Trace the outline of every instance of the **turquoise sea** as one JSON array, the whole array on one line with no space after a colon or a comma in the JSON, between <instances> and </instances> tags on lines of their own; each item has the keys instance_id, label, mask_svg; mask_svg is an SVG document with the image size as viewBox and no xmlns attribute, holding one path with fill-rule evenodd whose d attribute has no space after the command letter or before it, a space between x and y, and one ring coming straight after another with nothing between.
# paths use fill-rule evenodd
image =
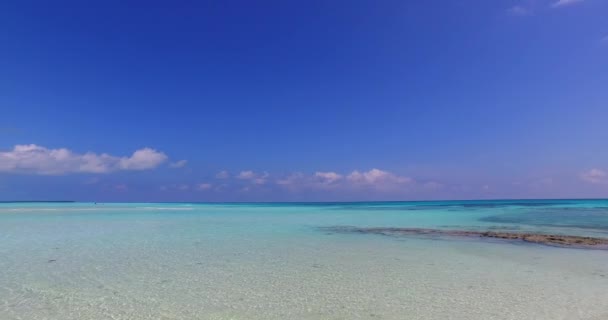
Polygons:
<instances>
[{"instance_id":1,"label":"turquoise sea","mask_svg":"<svg viewBox=\"0 0 608 320\"><path fill-rule=\"evenodd\" d=\"M327 232L323 227L340 226L373 227L411 227L458 230L496 230L584 235L608 238L608 200L511 200L491 201L207 204L187 203L0 203L0 319L58 320L107 319L443 319L577 319L608 320L608 250L560 248L534 244L476 239L401 237Z\"/></svg>"}]
</instances>

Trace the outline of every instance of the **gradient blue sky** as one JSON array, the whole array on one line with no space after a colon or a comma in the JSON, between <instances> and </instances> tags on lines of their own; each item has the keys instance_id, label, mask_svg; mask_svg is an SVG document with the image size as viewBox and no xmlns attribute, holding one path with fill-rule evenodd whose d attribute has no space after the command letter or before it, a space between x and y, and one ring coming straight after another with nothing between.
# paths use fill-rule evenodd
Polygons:
<instances>
[{"instance_id":1,"label":"gradient blue sky","mask_svg":"<svg viewBox=\"0 0 608 320\"><path fill-rule=\"evenodd\" d=\"M0 6L0 200L61 199L92 201L279 201L496 198L608 197L608 0L423 1L388 1L5 1Z\"/></svg>"}]
</instances>

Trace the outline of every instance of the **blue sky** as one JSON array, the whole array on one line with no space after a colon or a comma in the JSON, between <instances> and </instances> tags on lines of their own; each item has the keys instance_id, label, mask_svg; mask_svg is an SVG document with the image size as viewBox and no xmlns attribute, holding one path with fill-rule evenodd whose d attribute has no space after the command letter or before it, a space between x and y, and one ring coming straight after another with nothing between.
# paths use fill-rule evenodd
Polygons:
<instances>
[{"instance_id":1,"label":"blue sky","mask_svg":"<svg viewBox=\"0 0 608 320\"><path fill-rule=\"evenodd\" d=\"M19 1L0 5L0 200L63 199L90 201L293 201L580 197L608 197L608 1L599 0L429 1L185 1L181 2L85 1Z\"/></svg>"}]
</instances>

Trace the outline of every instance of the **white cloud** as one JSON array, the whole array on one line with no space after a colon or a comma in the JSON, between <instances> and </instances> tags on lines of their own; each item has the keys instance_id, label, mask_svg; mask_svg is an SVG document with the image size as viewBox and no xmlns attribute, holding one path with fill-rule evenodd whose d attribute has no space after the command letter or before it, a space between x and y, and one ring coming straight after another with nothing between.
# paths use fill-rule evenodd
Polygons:
<instances>
[{"instance_id":1,"label":"white cloud","mask_svg":"<svg viewBox=\"0 0 608 320\"><path fill-rule=\"evenodd\" d=\"M327 184L331 184L336 182L342 179L342 175L338 174L334 172L317 172L313 175L322 183Z\"/></svg>"},{"instance_id":2,"label":"white cloud","mask_svg":"<svg viewBox=\"0 0 608 320\"><path fill-rule=\"evenodd\" d=\"M256 178L252 180L253 183L258 185L262 185L266 183L266 179L262 178Z\"/></svg>"},{"instance_id":3,"label":"white cloud","mask_svg":"<svg viewBox=\"0 0 608 320\"><path fill-rule=\"evenodd\" d=\"M144 170L154 168L162 163L167 160L167 156L163 153L150 148L144 148L134 152L131 157L123 157L119 159L119 168L123 170Z\"/></svg>"},{"instance_id":4,"label":"white cloud","mask_svg":"<svg viewBox=\"0 0 608 320\"><path fill-rule=\"evenodd\" d=\"M254 172L250 170L246 170L248 171L241 171L237 176L238 179L246 180L250 180L253 184L260 185L264 185L267 181L267 179L269 176L268 172L264 172L260 174Z\"/></svg>"},{"instance_id":5,"label":"white cloud","mask_svg":"<svg viewBox=\"0 0 608 320\"><path fill-rule=\"evenodd\" d=\"M356 189L372 189L380 191L390 191L390 192L402 190L403 187L408 186L414 181L410 178L402 176L378 169L370 169L372 170L361 172L356 170L345 176L335 172L316 172L311 175L305 175L301 173L295 173L276 180L275 184L293 191L305 189L310 190L319 190L346 191Z\"/></svg>"},{"instance_id":6,"label":"white cloud","mask_svg":"<svg viewBox=\"0 0 608 320\"><path fill-rule=\"evenodd\" d=\"M16 145L11 151L0 152L0 172L52 175L58 175L72 173L105 173L122 170L145 170L155 168L167 160L167 156L163 153L150 148L145 148L137 150L129 157L118 157L107 154L98 154L90 152L82 154L75 153L65 148L51 149L33 144L28 145Z\"/></svg>"},{"instance_id":7,"label":"white cloud","mask_svg":"<svg viewBox=\"0 0 608 320\"><path fill-rule=\"evenodd\" d=\"M581 179L587 182L595 184L601 184L608 183L608 173L602 170L595 168L581 174Z\"/></svg>"},{"instance_id":8,"label":"white cloud","mask_svg":"<svg viewBox=\"0 0 608 320\"><path fill-rule=\"evenodd\" d=\"M246 170L248 171L241 171L237 176L238 179L252 179L255 177L255 173L252 171L250 170Z\"/></svg>"},{"instance_id":9,"label":"white cloud","mask_svg":"<svg viewBox=\"0 0 608 320\"><path fill-rule=\"evenodd\" d=\"M188 161L186 160L180 160L169 164L170 167L173 168L181 168L186 166Z\"/></svg>"},{"instance_id":10,"label":"white cloud","mask_svg":"<svg viewBox=\"0 0 608 320\"><path fill-rule=\"evenodd\" d=\"M366 185L379 186L389 184L404 184L408 183L413 180L407 177L398 176L389 172L380 170L375 168L365 172L360 172L356 170L354 171L346 177L347 180L353 183L361 185Z\"/></svg>"},{"instance_id":11,"label":"white cloud","mask_svg":"<svg viewBox=\"0 0 608 320\"><path fill-rule=\"evenodd\" d=\"M260 175L256 175L256 176L257 177L252 180L254 184L261 185L265 184L267 180L268 176L269 178L269 173L267 172L265 172Z\"/></svg>"},{"instance_id":12,"label":"white cloud","mask_svg":"<svg viewBox=\"0 0 608 320\"><path fill-rule=\"evenodd\" d=\"M197 186L197 188L198 190L203 191L210 190L213 186L212 184L208 183L202 183Z\"/></svg>"},{"instance_id":13,"label":"white cloud","mask_svg":"<svg viewBox=\"0 0 608 320\"><path fill-rule=\"evenodd\" d=\"M552 4L552 7L556 8L561 7L563 7L571 5L582 2L584 0L558 0Z\"/></svg>"},{"instance_id":14,"label":"white cloud","mask_svg":"<svg viewBox=\"0 0 608 320\"><path fill-rule=\"evenodd\" d=\"M526 7L518 5L517 5L508 9L507 12L512 15L519 16L524 16L532 14L532 10Z\"/></svg>"},{"instance_id":15,"label":"white cloud","mask_svg":"<svg viewBox=\"0 0 608 320\"><path fill-rule=\"evenodd\" d=\"M226 179L230 177L229 173L227 171L223 170L223 171L218 172L215 177L218 179Z\"/></svg>"}]
</instances>

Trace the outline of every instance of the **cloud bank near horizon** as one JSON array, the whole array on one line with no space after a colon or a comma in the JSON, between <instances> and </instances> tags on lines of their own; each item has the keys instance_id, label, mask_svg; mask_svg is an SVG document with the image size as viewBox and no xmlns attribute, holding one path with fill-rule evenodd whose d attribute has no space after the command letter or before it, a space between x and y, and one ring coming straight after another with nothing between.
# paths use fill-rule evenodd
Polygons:
<instances>
[{"instance_id":1,"label":"cloud bank near horizon","mask_svg":"<svg viewBox=\"0 0 608 320\"><path fill-rule=\"evenodd\" d=\"M332 171L318 171L311 173L294 172L285 174L274 175L264 171L258 172L251 170L245 170L232 174L225 170L219 172L212 178L193 184L192 191L208 194L222 194L259 195L264 196L280 194L291 196L299 196L321 194L328 197L335 196L350 196L362 193L373 195L391 195L396 196L406 194L410 190L417 188L428 188L428 183L419 183L411 178L380 169L374 168L367 171L354 170L349 173L340 173ZM161 190L179 191L176 189L162 186ZM442 185L437 183L431 184L439 189Z\"/></svg>"},{"instance_id":2,"label":"cloud bank near horizon","mask_svg":"<svg viewBox=\"0 0 608 320\"><path fill-rule=\"evenodd\" d=\"M584 171L554 173L557 175L544 175L498 179L490 176L479 176L464 179L447 176L431 178L423 175L409 176L377 168L366 170L356 170L345 172L329 171L297 172L274 174L263 171L244 170L231 173L225 170L221 171L216 174L209 174L209 178L193 182L190 188L160 187L165 191L171 191L174 195L180 193L185 196L189 194L202 199L221 199L255 201L259 200L326 201L380 200L419 199L460 199L533 198L556 197L564 198L575 197L597 197L608 192L604 187L608 184L608 172L597 168Z\"/></svg>"},{"instance_id":3,"label":"cloud bank near horizon","mask_svg":"<svg viewBox=\"0 0 608 320\"><path fill-rule=\"evenodd\" d=\"M507 177L501 178L489 175L470 175L439 171L431 174L409 170L410 176L375 167L366 170L290 172L277 173L263 170L224 170L212 172L196 172L197 164L192 165L186 160L170 162L166 154L151 148L136 149L131 155L120 156L93 152L79 153L66 148L49 148L34 144L22 144L5 151L0 151L0 174L12 175L17 174L25 175L60 176L75 174L103 174L132 171L152 170L164 164L168 170L189 166L188 170L155 173L142 180L118 174L108 176L102 180L97 176L82 183L91 193L95 187L103 193L119 189L110 186L125 186L120 188L122 195L132 194L144 198L169 196L210 199L240 200L293 199L305 201L309 200L447 198L496 198L526 196L542 197L547 194L570 196L588 195L593 196L607 194L608 170L600 166L584 170L531 176ZM46 181L61 185L75 178L58 178ZM30 185L26 191L30 192L36 185ZM14 184L20 180L12 180Z\"/></svg>"}]
</instances>

